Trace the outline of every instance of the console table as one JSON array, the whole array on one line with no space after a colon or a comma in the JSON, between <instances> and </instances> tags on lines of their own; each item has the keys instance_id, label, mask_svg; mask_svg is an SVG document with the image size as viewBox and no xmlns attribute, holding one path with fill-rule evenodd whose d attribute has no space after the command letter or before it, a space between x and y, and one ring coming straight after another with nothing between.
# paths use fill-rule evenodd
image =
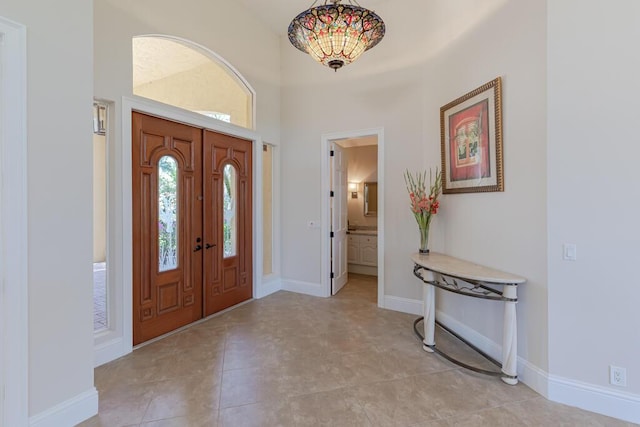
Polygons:
<instances>
[{"instance_id":1,"label":"console table","mask_svg":"<svg viewBox=\"0 0 640 427\"><path fill-rule=\"evenodd\" d=\"M424 297L424 316L417 319L414 323L414 330L423 343L423 349L428 352L436 352L457 365L484 374L499 376L506 384L517 385L517 321L516 317L517 285L527 282L524 278L442 254L432 252L425 255L416 253L411 256L414 266L414 274L425 284ZM504 302L504 315L502 353L502 364L496 361L448 328L435 320L435 287L451 292L475 298ZM436 324L462 341L483 356L501 368L500 372L486 370L465 364L446 354L435 346L435 328ZM424 320L424 336L419 332L417 324Z\"/></svg>"}]
</instances>

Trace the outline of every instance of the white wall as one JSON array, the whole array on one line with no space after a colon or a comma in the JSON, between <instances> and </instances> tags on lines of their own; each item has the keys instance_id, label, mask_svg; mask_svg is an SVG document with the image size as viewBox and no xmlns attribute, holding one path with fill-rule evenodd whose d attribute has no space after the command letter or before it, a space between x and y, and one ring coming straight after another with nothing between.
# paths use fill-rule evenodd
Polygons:
<instances>
[{"instance_id":1,"label":"white wall","mask_svg":"<svg viewBox=\"0 0 640 427\"><path fill-rule=\"evenodd\" d=\"M320 283L320 236L318 230L306 228L306 220L317 218L320 207L320 137L321 133L383 126L385 133L385 225L385 266L386 294L420 301L423 288L413 276L409 255L416 251L419 241L417 227L409 209L403 175L404 171L434 168L440 164L439 110L441 106L498 76L504 78L504 142L506 191L502 193L449 195L442 198L442 210L433 220L430 241L432 249L528 277L529 282L521 288L519 305L520 355L543 370L547 368L546 201L545 93L546 89L546 10L544 2L494 1L476 7L476 2L465 0L452 5L448 2L429 3L428 19L434 21L427 34L412 53L422 62L397 69L398 63L393 61L398 34L391 30L381 43L354 63L335 73L318 65L283 41L283 126L283 256L283 276L297 281ZM440 301L443 310L497 343L501 342L502 306L482 301L463 301L450 295ZM397 11L379 9L388 26L398 20ZM413 2L419 9L423 2Z\"/></svg>"},{"instance_id":2,"label":"white wall","mask_svg":"<svg viewBox=\"0 0 640 427\"><path fill-rule=\"evenodd\" d=\"M444 229L444 253L527 277L527 283L518 289L518 328L519 336L518 355L542 370L547 370L546 196L546 42L546 3L511 0L501 5L475 26L438 53L427 65L424 87L425 105L425 126L438 130L439 108L458 97L499 76L503 78L503 114L504 192L443 195L436 227ZM502 329L502 304L470 299L443 292L438 302L439 309L496 343L501 343ZM432 147L434 155L440 151L439 147Z\"/></svg>"},{"instance_id":3,"label":"white wall","mask_svg":"<svg viewBox=\"0 0 640 427\"><path fill-rule=\"evenodd\" d=\"M415 248L418 244L409 212L396 208L407 204L404 198L404 184L401 171L407 166L414 169L422 167L424 141L421 122L421 95L415 88L419 85L420 69L416 67L382 74L361 79L348 67L359 66L358 62L336 72L320 66L290 46L283 46L283 62L289 65L283 69L282 116L282 225L282 274L285 279L317 284L321 283L320 268L320 229L307 228L307 221L320 219L321 194L320 167L321 151L321 137L323 133L384 127L385 147L392 147L385 152L385 195L387 202L383 227L395 233L386 241L387 263L393 267L385 278L385 283L397 283L396 295L406 296L414 292L416 297L421 293L411 278L410 263L407 256L409 250L401 243L415 237ZM307 82L293 83L301 75L307 76ZM365 61L370 58L363 56L358 61Z\"/></svg>"},{"instance_id":4,"label":"white wall","mask_svg":"<svg viewBox=\"0 0 640 427\"><path fill-rule=\"evenodd\" d=\"M92 70L92 3L82 0L63 0L55 2L38 2L37 6L21 0L4 0L0 9L0 14L27 25L28 67L27 79L28 95L27 101L28 223L29 363L29 413L33 420L53 408L64 409L64 402L80 396L89 396L97 411L97 396L93 387L92 261Z\"/></svg>"},{"instance_id":5,"label":"white wall","mask_svg":"<svg viewBox=\"0 0 640 427\"><path fill-rule=\"evenodd\" d=\"M578 0L549 1L549 50L548 54L549 80L548 190L549 232L548 260L549 266L549 371L552 375L621 392L633 393L640 403L640 291L637 268L640 257L638 214L640 210L640 181L636 154L640 142L635 132L640 111L640 79L640 58L636 47L640 36L640 3L635 0L618 0L606 2L585 2ZM610 364L627 368L627 389L608 385L608 368ZM562 243L577 244L577 262L562 261ZM637 410L634 422L640 422Z\"/></svg>"}]
</instances>

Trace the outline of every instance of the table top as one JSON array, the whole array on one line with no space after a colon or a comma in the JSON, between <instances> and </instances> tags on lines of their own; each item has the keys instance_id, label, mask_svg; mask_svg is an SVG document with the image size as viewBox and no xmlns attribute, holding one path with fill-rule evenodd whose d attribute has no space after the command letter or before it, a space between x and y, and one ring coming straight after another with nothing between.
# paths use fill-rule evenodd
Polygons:
<instances>
[{"instance_id":1,"label":"table top","mask_svg":"<svg viewBox=\"0 0 640 427\"><path fill-rule=\"evenodd\" d=\"M465 279L501 284L518 284L525 283L526 279L520 276L494 269L450 256L434 252L424 255L417 253L412 254L412 260L420 266L432 271Z\"/></svg>"}]
</instances>

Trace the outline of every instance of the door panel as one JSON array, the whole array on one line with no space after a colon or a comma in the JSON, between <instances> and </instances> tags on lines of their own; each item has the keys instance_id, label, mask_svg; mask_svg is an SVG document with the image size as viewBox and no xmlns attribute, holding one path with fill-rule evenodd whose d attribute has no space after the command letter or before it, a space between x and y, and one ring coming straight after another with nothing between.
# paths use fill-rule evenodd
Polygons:
<instances>
[{"instance_id":1,"label":"door panel","mask_svg":"<svg viewBox=\"0 0 640 427\"><path fill-rule=\"evenodd\" d=\"M203 145L205 206L204 207L204 283L205 315L209 315L251 298L252 292L252 162L251 141L246 140L205 130ZM227 214L227 227L232 227L231 234L225 237L225 210L229 208L229 196L232 200L233 210L232 221ZM225 175L225 167L233 172ZM225 185L227 190L227 199L225 199ZM228 249L225 255L225 241ZM235 239L230 245L229 239Z\"/></svg>"},{"instance_id":2,"label":"door panel","mask_svg":"<svg viewBox=\"0 0 640 427\"><path fill-rule=\"evenodd\" d=\"M199 129L134 112L132 118L133 232L133 332L135 345L202 318L202 251L196 248L202 235L202 163L201 159L202 133Z\"/></svg>"},{"instance_id":3,"label":"door panel","mask_svg":"<svg viewBox=\"0 0 640 427\"><path fill-rule=\"evenodd\" d=\"M331 148L333 155L331 158L331 180L333 195L331 202L331 229L333 233L331 241L332 245L331 259L332 265L332 295L335 295L346 283L348 279L347 258L347 237L348 223L347 219L348 215L347 206L347 159L343 148L337 144L332 143Z\"/></svg>"}]
</instances>

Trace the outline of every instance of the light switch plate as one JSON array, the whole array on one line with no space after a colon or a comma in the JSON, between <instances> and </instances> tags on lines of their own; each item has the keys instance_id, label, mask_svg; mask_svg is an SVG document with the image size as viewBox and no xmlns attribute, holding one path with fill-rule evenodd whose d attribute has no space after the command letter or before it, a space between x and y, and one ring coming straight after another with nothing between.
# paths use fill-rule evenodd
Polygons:
<instances>
[{"instance_id":1,"label":"light switch plate","mask_svg":"<svg viewBox=\"0 0 640 427\"><path fill-rule=\"evenodd\" d=\"M563 260L574 261L578 260L577 259L577 248L575 244L565 243L563 246Z\"/></svg>"}]
</instances>

